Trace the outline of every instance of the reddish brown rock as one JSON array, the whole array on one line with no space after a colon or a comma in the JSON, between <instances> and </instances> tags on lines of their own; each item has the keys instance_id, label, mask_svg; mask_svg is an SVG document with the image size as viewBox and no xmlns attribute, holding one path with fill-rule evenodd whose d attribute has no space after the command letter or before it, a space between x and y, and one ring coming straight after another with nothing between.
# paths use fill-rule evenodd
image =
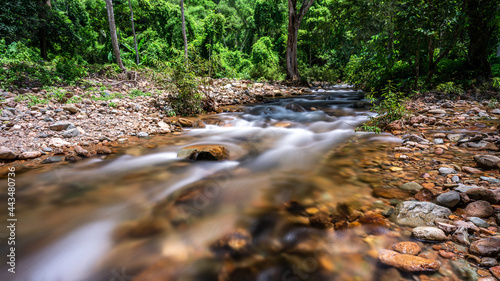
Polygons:
<instances>
[{"instance_id":1,"label":"reddish brown rock","mask_svg":"<svg viewBox=\"0 0 500 281\"><path fill-rule=\"evenodd\" d=\"M496 237L487 237L489 238L484 238L476 241L472 243L470 247L470 251L472 254L480 256L495 257L499 254L500 254L500 238Z\"/></svg>"},{"instance_id":2,"label":"reddish brown rock","mask_svg":"<svg viewBox=\"0 0 500 281\"><path fill-rule=\"evenodd\" d=\"M378 258L380 262L387 265L392 266L400 270L410 272L431 272L436 271L440 268L440 264L438 261L410 255L404 254L400 254L394 251L388 250L380 250L379 253Z\"/></svg>"},{"instance_id":3,"label":"reddish brown rock","mask_svg":"<svg viewBox=\"0 0 500 281\"><path fill-rule=\"evenodd\" d=\"M494 276L498 279L500 280L500 266L494 266L496 267L492 267L491 266L490 271L492 274Z\"/></svg>"},{"instance_id":4,"label":"reddish brown rock","mask_svg":"<svg viewBox=\"0 0 500 281\"><path fill-rule=\"evenodd\" d=\"M494 191L481 187L477 188L473 188L466 191L466 193L468 197L474 200L482 200L487 201L492 204L495 204L497 201Z\"/></svg>"},{"instance_id":5,"label":"reddish brown rock","mask_svg":"<svg viewBox=\"0 0 500 281\"><path fill-rule=\"evenodd\" d=\"M407 242L402 242L396 243L391 246L392 250L393 250L402 254L414 255L415 256L419 254L421 250L420 246L416 243L412 242L405 241Z\"/></svg>"},{"instance_id":6,"label":"reddish brown rock","mask_svg":"<svg viewBox=\"0 0 500 281\"><path fill-rule=\"evenodd\" d=\"M464 166L463 168L462 166L462 171L467 172L465 173L475 174L479 174L484 173L480 170L475 168Z\"/></svg>"},{"instance_id":7,"label":"reddish brown rock","mask_svg":"<svg viewBox=\"0 0 500 281\"><path fill-rule=\"evenodd\" d=\"M414 198L420 201L424 201L429 202L433 201L435 196L434 195L429 189L425 188L416 193Z\"/></svg>"},{"instance_id":8,"label":"reddish brown rock","mask_svg":"<svg viewBox=\"0 0 500 281\"><path fill-rule=\"evenodd\" d=\"M482 200L481 200L469 203L465 209L467 216L471 217L475 217L486 218L491 216L494 214L494 210L489 202Z\"/></svg>"}]
</instances>

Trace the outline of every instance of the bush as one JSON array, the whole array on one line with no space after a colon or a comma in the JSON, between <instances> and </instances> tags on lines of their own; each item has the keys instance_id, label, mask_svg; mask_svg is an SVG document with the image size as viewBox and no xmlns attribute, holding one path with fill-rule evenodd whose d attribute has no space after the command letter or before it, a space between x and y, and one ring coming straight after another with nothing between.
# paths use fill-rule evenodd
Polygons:
<instances>
[{"instance_id":1,"label":"bush","mask_svg":"<svg viewBox=\"0 0 500 281\"><path fill-rule=\"evenodd\" d=\"M184 64L180 63L173 70L173 82L177 89L177 93L174 100L172 104L174 112L179 115L187 115L198 114L203 112L202 105L203 96L198 90L198 82L194 73L188 70Z\"/></svg>"},{"instance_id":2,"label":"bush","mask_svg":"<svg viewBox=\"0 0 500 281\"><path fill-rule=\"evenodd\" d=\"M56 71L62 78L64 80L70 81L74 81L83 77L87 75L87 71L86 70L83 66L79 65L77 60L73 59L67 59L62 57L58 57L55 59L56 67Z\"/></svg>"},{"instance_id":3,"label":"bush","mask_svg":"<svg viewBox=\"0 0 500 281\"><path fill-rule=\"evenodd\" d=\"M273 45L269 37L261 37L252 47L251 59L253 66L249 73L252 78L258 78L262 77L269 80L281 80L281 76L278 69L279 59L277 54L273 50Z\"/></svg>"},{"instance_id":4,"label":"bush","mask_svg":"<svg viewBox=\"0 0 500 281\"><path fill-rule=\"evenodd\" d=\"M465 92L462 87L461 85L457 85L453 82L447 82L445 83L439 84L436 88L436 90L442 92L446 94L454 94L463 95Z\"/></svg>"}]
</instances>

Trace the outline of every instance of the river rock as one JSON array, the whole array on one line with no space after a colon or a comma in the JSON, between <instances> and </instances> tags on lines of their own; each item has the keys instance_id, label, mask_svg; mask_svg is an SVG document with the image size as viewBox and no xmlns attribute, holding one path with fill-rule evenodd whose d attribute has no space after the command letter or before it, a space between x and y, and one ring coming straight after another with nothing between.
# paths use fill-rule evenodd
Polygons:
<instances>
[{"instance_id":1,"label":"river rock","mask_svg":"<svg viewBox=\"0 0 500 281\"><path fill-rule=\"evenodd\" d=\"M491 266L490 271L494 277L495 276L499 281L500 279L500 266L494 266L496 267L492 267Z\"/></svg>"},{"instance_id":2,"label":"river rock","mask_svg":"<svg viewBox=\"0 0 500 281\"><path fill-rule=\"evenodd\" d=\"M411 134L407 135L405 135L401 138L406 142L415 142L421 144L429 144L429 141L422 137L417 135Z\"/></svg>"},{"instance_id":3,"label":"river rock","mask_svg":"<svg viewBox=\"0 0 500 281\"><path fill-rule=\"evenodd\" d=\"M180 158L195 160L203 160L220 161L229 159L229 153L227 149L223 146L219 145L193 145L195 146L190 146L182 148L178 153L177 157Z\"/></svg>"},{"instance_id":4,"label":"river rock","mask_svg":"<svg viewBox=\"0 0 500 281\"><path fill-rule=\"evenodd\" d=\"M39 151L30 151L28 152L23 152L19 157L19 159L23 160L36 158L41 156L43 154Z\"/></svg>"},{"instance_id":5,"label":"river rock","mask_svg":"<svg viewBox=\"0 0 500 281\"><path fill-rule=\"evenodd\" d=\"M183 118L179 118L178 120L179 124L183 127L192 127L194 123L192 120L187 119Z\"/></svg>"},{"instance_id":6,"label":"river rock","mask_svg":"<svg viewBox=\"0 0 500 281\"><path fill-rule=\"evenodd\" d=\"M432 109L427 112L430 114L446 114L446 111L442 109Z\"/></svg>"},{"instance_id":7,"label":"river rock","mask_svg":"<svg viewBox=\"0 0 500 281\"><path fill-rule=\"evenodd\" d=\"M479 188L473 188L466 191L467 196L472 199L475 200L482 200L487 201L492 204L495 204L497 201L497 199L494 192L493 191L482 187L477 187Z\"/></svg>"},{"instance_id":8,"label":"river rock","mask_svg":"<svg viewBox=\"0 0 500 281\"><path fill-rule=\"evenodd\" d=\"M484 218L492 216L494 214L494 210L489 202L483 200L479 200L468 204L466 208L465 209L467 216L472 217L477 217Z\"/></svg>"},{"instance_id":9,"label":"river rock","mask_svg":"<svg viewBox=\"0 0 500 281\"><path fill-rule=\"evenodd\" d=\"M498 265L497 259L489 257L485 257L481 259L481 261L480 266L485 267L493 267L497 265Z\"/></svg>"},{"instance_id":10,"label":"river rock","mask_svg":"<svg viewBox=\"0 0 500 281\"><path fill-rule=\"evenodd\" d=\"M476 217L469 217L468 219L477 226L479 227L483 227L485 228L489 227L489 224L487 222L480 218Z\"/></svg>"},{"instance_id":11,"label":"river rock","mask_svg":"<svg viewBox=\"0 0 500 281\"><path fill-rule=\"evenodd\" d=\"M462 134L449 134L448 136L447 134L447 139L453 142L457 142L463 138L465 136Z\"/></svg>"},{"instance_id":12,"label":"river rock","mask_svg":"<svg viewBox=\"0 0 500 281\"><path fill-rule=\"evenodd\" d=\"M475 168L464 166L463 168L462 166L462 171L467 172L465 173L475 174L479 174L484 173L480 170Z\"/></svg>"},{"instance_id":13,"label":"river rock","mask_svg":"<svg viewBox=\"0 0 500 281\"><path fill-rule=\"evenodd\" d=\"M401 203L397 206L394 214L392 217L393 221L399 224L413 227L422 226L427 226L434 225L435 219L440 218L448 219L448 218L452 213L449 208L444 207L428 202L406 201Z\"/></svg>"},{"instance_id":14,"label":"river rock","mask_svg":"<svg viewBox=\"0 0 500 281\"><path fill-rule=\"evenodd\" d=\"M389 250L380 250L379 253L378 258L380 262L387 265L392 266L400 270L408 272L431 272L436 271L440 268L440 264L438 261L411 255L397 253L397 252Z\"/></svg>"},{"instance_id":15,"label":"river rock","mask_svg":"<svg viewBox=\"0 0 500 281\"><path fill-rule=\"evenodd\" d=\"M423 240L434 241L444 241L448 240L448 238L444 231L436 227L417 227L412 230L412 234L415 238Z\"/></svg>"},{"instance_id":16,"label":"river rock","mask_svg":"<svg viewBox=\"0 0 500 281\"><path fill-rule=\"evenodd\" d=\"M77 113L79 111L77 107L73 104L68 104L64 106L63 105L63 110L66 110L73 114Z\"/></svg>"},{"instance_id":17,"label":"river rock","mask_svg":"<svg viewBox=\"0 0 500 281\"><path fill-rule=\"evenodd\" d=\"M80 135L80 131L76 128L71 129L67 130L62 133L62 136L66 138L70 138L75 137Z\"/></svg>"},{"instance_id":18,"label":"river rock","mask_svg":"<svg viewBox=\"0 0 500 281\"><path fill-rule=\"evenodd\" d=\"M419 184L415 182L408 182L399 186L400 189L408 191L418 191L422 189L423 187Z\"/></svg>"},{"instance_id":19,"label":"river rock","mask_svg":"<svg viewBox=\"0 0 500 281\"><path fill-rule=\"evenodd\" d=\"M233 232L226 235L211 245L210 244L210 249L216 256L223 257L237 257L247 253L251 249L252 238L249 232L242 229L238 229Z\"/></svg>"},{"instance_id":20,"label":"river rock","mask_svg":"<svg viewBox=\"0 0 500 281\"><path fill-rule=\"evenodd\" d=\"M452 208L456 206L460 201L460 195L458 192L454 191L450 191L439 195L436 199L436 203L440 205L448 208Z\"/></svg>"},{"instance_id":21,"label":"river rock","mask_svg":"<svg viewBox=\"0 0 500 281\"><path fill-rule=\"evenodd\" d=\"M146 138L150 135L146 132L140 132L136 135L140 138Z\"/></svg>"},{"instance_id":22,"label":"river rock","mask_svg":"<svg viewBox=\"0 0 500 281\"><path fill-rule=\"evenodd\" d=\"M475 156L474 157L474 161L475 160L478 166L478 167L488 169L498 169L499 167L500 161L500 157L495 156L491 155L477 155Z\"/></svg>"},{"instance_id":23,"label":"river rock","mask_svg":"<svg viewBox=\"0 0 500 281\"><path fill-rule=\"evenodd\" d=\"M61 131L69 129L74 128L74 125L72 123L66 122L57 122L49 126L49 129L56 131Z\"/></svg>"},{"instance_id":24,"label":"river rock","mask_svg":"<svg viewBox=\"0 0 500 281\"><path fill-rule=\"evenodd\" d=\"M482 176L481 175L480 179L487 182L491 184L500 184L500 180L495 178Z\"/></svg>"},{"instance_id":25,"label":"river rock","mask_svg":"<svg viewBox=\"0 0 500 281\"><path fill-rule=\"evenodd\" d=\"M3 160L14 160L17 156L14 152L6 147L2 146L0 148L0 159Z\"/></svg>"},{"instance_id":26,"label":"river rock","mask_svg":"<svg viewBox=\"0 0 500 281\"><path fill-rule=\"evenodd\" d=\"M471 244L470 249L469 249L472 254L480 256L495 257L500 253L500 238L498 237L488 237L476 241Z\"/></svg>"},{"instance_id":27,"label":"river rock","mask_svg":"<svg viewBox=\"0 0 500 281\"><path fill-rule=\"evenodd\" d=\"M60 138L52 138L49 142L49 146L57 147L61 147L68 146L71 144L69 142L65 141Z\"/></svg>"},{"instance_id":28,"label":"river rock","mask_svg":"<svg viewBox=\"0 0 500 281\"><path fill-rule=\"evenodd\" d=\"M45 159L40 163L44 164L48 164L53 163L60 162L64 159L60 156L53 156L49 157Z\"/></svg>"},{"instance_id":29,"label":"river rock","mask_svg":"<svg viewBox=\"0 0 500 281\"><path fill-rule=\"evenodd\" d=\"M419 254L421 251L421 249L419 245L418 244L414 242L410 242L406 241L407 242L402 242L396 243L391 246L392 250L402 254L406 254L415 256Z\"/></svg>"},{"instance_id":30,"label":"river rock","mask_svg":"<svg viewBox=\"0 0 500 281\"><path fill-rule=\"evenodd\" d=\"M439 167L439 172L442 174L440 175L456 174L457 172L452 168L445 167L441 167L440 169Z\"/></svg>"}]
</instances>

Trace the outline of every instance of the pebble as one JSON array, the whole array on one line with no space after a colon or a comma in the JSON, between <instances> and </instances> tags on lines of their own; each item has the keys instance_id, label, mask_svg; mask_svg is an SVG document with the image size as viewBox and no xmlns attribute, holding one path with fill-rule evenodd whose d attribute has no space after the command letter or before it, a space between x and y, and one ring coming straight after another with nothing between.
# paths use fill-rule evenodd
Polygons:
<instances>
[{"instance_id":1,"label":"pebble","mask_svg":"<svg viewBox=\"0 0 500 281\"><path fill-rule=\"evenodd\" d=\"M146 132L140 132L136 135L140 138L146 138L150 135Z\"/></svg>"},{"instance_id":2,"label":"pebble","mask_svg":"<svg viewBox=\"0 0 500 281\"><path fill-rule=\"evenodd\" d=\"M430 114L446 114L446 111L442 109L432 109L427 112Z\"/></svg>"},{"instance_id":3,"label":"pebble","mask_svg":"<svg viewBox=\"0 0 500 281\"><path fill-rule=\"evenodd\" d=\"M448 140L452 141L453 142L457 142L463 138L465 136L462 134L450 134L448 135L447 136Z\"/></svg>"},{"instance_id":4,"label":"pebble","mask_svg":"<svg viewBox=\"0 0 500 281\"><path fill-rule=\"evenodd\" d=\"M31 159L40 157L43 154L39 151L32 151L28 152L23 152L19 157L19 159L25 160L27 159Z\"/></svg>"},{"instance_id":5,"label":"pebble","mask_svg":"<svg viewBox=\"0 0 500 281\"><path fill-rule=\"evenodd\" d=\"M396 243L391 246L391 249L397 252L402 254L406 254L415 256L419 254L421 252L421 248L420 247L417 243L413 242L398 242L400 243Z\"/></svg>"},{"instance_id":6,"label":"pebble","mask_svg":"<svg viewBox=\"0 0 500 281\"><path fill-rule=\"evenodd\" d=\"M483 176L481 176L480 179L488 182L492 184L500 184L500 180L495 178Z\"/></svg>"},{"instance_id":7,"label":"pebble","mask_svg":"<svg viewBox=\"0 0 500 281\"><path fill-rule=\"evenodd\" d=\"M418 191L420 190L424 188L419 184L415 182L408 182L399 186L400 189L410 191Z\"/></svg>"},{"instance_id":8,"label":"pebble","mask_svg":"<svg viewBox=\"0 0 500 281\"><path fill-rule=\"evenodd\" d=\"M484 267L493 267L497 265L498 263L498 261L494 258L489 257L485 257L481 259L481 261L480 265Z\"/></svg>"},{"instance_id":9,"label":"pebble","mask_svg":"<svg viewBox=\"0 0 500 281\"><path fill-rule=\"evenodd\" d=\"M49 126L49 129L56 131L61 131L69 129L74 128L74 125L72 123L66 122L57 122Z\"/></svg>"},{"instance_id":10,"label":"pebble","mask_svg":"<svg viewBox=\"0 0 500 281\"><path fill-rule=\"evenodd\" d=\"M471 217L475 217L484 218L492 216L494 213L493 209L490 203L486 201L482 200L480 200L468 204L466 208L465 209L467 216Z\"/></svg>"},{"instance_id":11,"label":"pebble","mask_svg":"<svg viewBox=\"0 0 500 281\"><path fill-rule=\"evenodd\" d=\"M80 135L80 131L76 128L71 129L67 130L62 133L62 136L66 138L70 138L75 137Z\"/></svg>"},{"instance_id":12,"label":"pebble","mask_svg":"<svg viewBox=\"0 0 500 281\"><path fill-rule=\"evenodd\" d=\"M379 253L378 258L380 262L387 265L392 266L400 270L408 272L431 272L436 271L440 268L440 264L438 261L411 255L403 254L394 251L388 250L380 250Z\"/></svg>"},{"instance_id":13,"label":"pebble","mask_svg":"<svg viewBox=\"0 0 500 281\"><path fill-rule=\"evenodd\" d=\"M49 146L60 147L69 146L70 144L69 142L65 141L60 138L52 138L49 142Z\"/></svg>"},{"instance_id":14,"label":"pebble","mask_svg":"<svg viewBox=\"0 0 500 281\"><path fill-rule=\"evenodd\" d=\"M476 225L476 226L481 227L488 228L489 226L489 224L487 222L480 218L476 217L470 217L467 219Z\"/></svg>"},{"instance_id":15,"label":"pebble","mask_svg":"<svg viewBox=\"0 0 500 281\"><path fill-rule=\"evenodd\" d=\"M448 238L446 234L440 229L436 227L417 227L412 230L412 234L415 238L423 240L434 241L444 241L448 240Z\"/></svg>"},{"instance_id":16,"label":"pebble","mask_svg":"<svg viewBox=\"0 0 500 281\"><path fill-rule=\"evenodd\" d=\"M437 204L438 204L445 207L452 208L456 206L460 201L460 195L458 192L454 191L450 191L439 195L436 199Z\"/></svg>"},{"instance_id":17,"label":"pebble","mask_svg":"<svg viewBox=\"0 0 500 281\"><path fill-rule=\"evenodd\" d=\"M44 164L48 164L52 163L61 162L63 160L61 156L53 156L49 157L45 159L40 163Z\"/></svg>"},{"instance_id":18,"label":"pebble","mask_svg":"<svg viewBox=\"0 0 500 281\"><path fill-rule=\"evenodd\" d=\"M443 175L454 174L458 173L452 168L444 167L440 167L442 168L439 168L439 172Z\"/></svg>"},{"instance_id":19,"label":"pebble","mask_svg":"<svg viewBox=\"0 0 500 281\"><path fill-rule=\"evenodd\" d=\"M462 171L472 174L477 174L484 173L480 170L475 168L464 166L463 168L462 166Z\"/></svg>"},{"instance_id":20,"label":"pebble","mask_svg":"<svg viewBox=\"0 0 500 281\"><path fill-rule=\"evenodd\" d=\"M45 147L41 149L45 152L52 152L53 150L53 149L49 147Z\"/></svg>"}]
</instances>

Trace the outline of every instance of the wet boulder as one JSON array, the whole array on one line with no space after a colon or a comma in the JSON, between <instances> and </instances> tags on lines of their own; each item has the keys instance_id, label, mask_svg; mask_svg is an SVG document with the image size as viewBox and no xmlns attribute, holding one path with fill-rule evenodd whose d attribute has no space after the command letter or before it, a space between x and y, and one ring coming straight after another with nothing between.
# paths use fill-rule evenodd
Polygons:
<instances>
[{"instance_id":1,"label":"wet boulder","mask_svg":"<svg viewBox=\"0 0 500 281\"><path fill-rule=\"evenodd\" d=\"M200 160L211 161L221 161L229 159L229 153L227 149L223 146L219 145L194 145L192 146L184 147L178 152L177 157L186 159L195 160L202 161Z\"/></svg>"},{"instance_id":2,"label":"wet boulder","mask_svg":"<svg viewBox=\"0 0 500 281\"><path fill-rule=\"evenodd\" d=\"M297 112L305 112L306 110L302 106L292 103L290 103L286 105L285 108L292 111Z\"/></svg>"},{"instance_id":3,"label":"wet boulder","mask_svg":"<svg viewBox=\"0 0 500 281\"><path fill-rule=\"evenodd\" d=\"M496 237L487 237L489 238L484 238L476 241L471 244L470 248L470 252L475 255L481 256L496 257L499 253L500 255L500 238Z\"/></svg>"},{"instance_id":4,"label":"wet boulder","mask_svg":"<svg viewBox=\"0 0 500 281\"><path fill-rule=\"evenodd\" d=\"M436 271L440 268L440 264L438 261L424 258L416 256L405 254L401 254L394 251L388 250L380 250L379 253L378 258L380 262L387 265L392 266L400 270L408 272L431 272Z\"/></svg>"},{"instance_id":5,"label":"wet boulder","mask_svg":"<svg viewBox=\"0 0 500 281\"><path fill-rule=\"evenodd\" d=\"M477 155L473 157L476 162L478 167L486 169L498 169L500 164L500 157L495 156L491 155Z\"/></svg>"},{"instance_id":6,"label":"wet boulder","mask_svg":"<svg viewBox=\"0 0 500 281\"><path fill-rule=\"evenodd\" d=\"M399 224L413 227L422 226L430 226L434 225L434 221L438 218L442 218L447 219L452 213L450 209L428 202L406 201L399 204L396 208L395 212L392 217L392 220Z\"/></svg>"}]
</instances>

